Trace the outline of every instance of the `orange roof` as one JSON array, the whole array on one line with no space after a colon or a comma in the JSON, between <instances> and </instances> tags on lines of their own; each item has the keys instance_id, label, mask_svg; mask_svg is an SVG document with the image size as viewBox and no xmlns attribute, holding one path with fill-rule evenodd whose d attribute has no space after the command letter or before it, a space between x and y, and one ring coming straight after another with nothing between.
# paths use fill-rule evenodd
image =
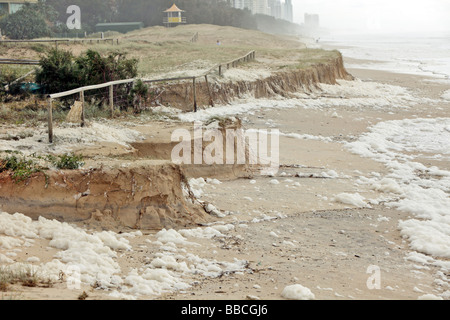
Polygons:
<instances>
[{"instance_id":1,"label":"orange roof","mask_svg":"<svg viewBox=\"0 0 450 320\"><path fill-rule=\"evenodd\" d=\"M169 9L163 12L184 12L184 10L179 9L174 3L173 6Z\"/></svg>"}]
</instances>

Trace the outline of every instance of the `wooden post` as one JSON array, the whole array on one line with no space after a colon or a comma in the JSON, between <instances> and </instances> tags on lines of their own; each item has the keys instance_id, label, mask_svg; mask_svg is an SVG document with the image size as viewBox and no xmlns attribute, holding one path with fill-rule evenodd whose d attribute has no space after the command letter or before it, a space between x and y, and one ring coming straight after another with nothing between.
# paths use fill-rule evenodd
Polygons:
<instances>
[{"instance_id":1,"label":"wooden post","mask_svg":"<svg viewBox=\"0 0 450 320\"><path fill-rule=\"evenodd\" d=\"M114 116L114 102L113 98L114 100L113 91L113 86L112 84L109 88L109 102L110 106L111 118L115 117Z\"/></svg>"},{"instance_id":2,"label":"wooden post","mask_svg":"<svg viewBox=\"0 0 450 320\"><path fill-rule=\"evenodd\" d=\"M222 76L222 65L219 65L219 70L218 73L219 71L219 76Z\"/></svg>"},{"instance_id":3,"label":"wooden post","mask_svg":"<svg viewBox=\"0 0 450 320\"><path fill-rule=\"evenodd\" d=\"M196 79L197 78L193 77L193 92L194 108L194 112L197 112L197 106L196 89Z\"/></svg>"},{"instance_id":4,"label":"wooden post","mask_svg":"<svg viewBox=\"0 0 450 320\"><path fill-rule=\"evenodd\" d=\"M53 129L52 112L52 100L53 99L49 98L48 109L48 129L49 143L53 143Z\"/></svg>"},{"instance_id":5,"label":"wooden post","mask_svg":"<svg viewBox=\"0 0 450 320\"><path fill-rule=\"evenodd\" d=\"M85 106L84 91L81 91L80 93L81 109L82 107L81 118L81 127L84 127L85 125Z\"/></svg>"},{"instance_id":6,"label":"wooden post","mask_svg":"<svg viewBox=\"0 0 450 320\"><path fill-rule=\"evenodd\" d=\"M214 107L214 103L213 100L209 86L207 75L205 75L205 79L208 93L210 100L209 98L209 103L211 107Z\"/></svg>"}]
</instances>

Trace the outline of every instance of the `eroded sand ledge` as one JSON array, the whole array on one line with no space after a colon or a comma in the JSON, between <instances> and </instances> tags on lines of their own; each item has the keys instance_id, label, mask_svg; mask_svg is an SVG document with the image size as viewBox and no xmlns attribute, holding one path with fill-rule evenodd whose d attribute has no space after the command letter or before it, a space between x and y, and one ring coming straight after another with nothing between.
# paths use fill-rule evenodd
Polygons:
<instances>
[{"instance_id":1,"label":"eroded sand ledge","mask_svg":"<svg viewBox=\"0 0 450 320\"><path fill-rule=\"evenodd\" d=\"M195 166L181 167L170 162L170 153L164 150L155 161L155 153L148 149L152 139L146 139L150 160L146 159L146 154L136 150L136 160L129 161L113 160L110 167L96 166L90 169L83 169L71 171L51 171L34 175L26 181L18 183L13 181L9 173L0 174L0 205L5 212L20 212L33 218L41 216L68 222L81 221L99 223L105 228L113 228L119 226L141 229L181 228L205 223L213 218L204 209L202 205L194 201L186 190L188 176L221 176L238 177L246 174L249 169L245 166ZM242 81L214 84L214 99L216 103L228 103L244 95L262 98L277 96L289 97L290 93L308 91L319 83L336 84L339 79L352 79L351 75L345 70L342 56L337 53L337 58L310 68L299 70L293 70L275 74L265 79L250 82ZM185 110L189 99L189 94L181 95L190 89L185 85L165 87L164 102ZM199 105L208 105L209 99L206 88L201 88L206 83L200 83ZM169 135L166 142L159 142L152 147L157 148L162 145L171 146Z\"/></svg>"},{"instance_id":2,"label":"eroded sand ledge","mask_svg":"<svg viewBox=\"0 0 450 320\"><path fill-rule=\"evenodd\" d=\"M176 227L185 227L208 221L209 217L200 207L189 200L189 195L184 193L183 186L188 183L180 167L167 162L147 161L138 161L123 169L119 163L107 168L96 168L88 170L62 171L49 171L46 178L43 173L34 175L26 183L17 183L11 179L9 175L0 175L1 185L1 200L3 210L9 212L20 212L34 218L43 217L72 222L89 220L99 222L105 227L123 226L142 229L156 229Z\"/></svg>"},{"instance_id":3,"label":"eroded sand ledge","mask_svg":"<svg viewBox=\"0 0 450 320\"><path fill-rule=\"evenodd\" d=\"M284 71L274 72L269 76L254 81L240 80L232 81L225 78L215 82L197 82L196 87L196 96L198 107L209 107L211 100L216 104L228 104L233 102L233 100L250 96L257 99L261 98L280 97L291 98L295 92L308 92L317 87L317 83L336 85L338 80L354 80L353 76L347 72L344 66L343 58L340 52L335 51L335 57L324 63L320 63L300 69L288 69ZM192 111L193 99L193 90L191 81L177 84L157 86L160 93L160 101L164 104L186 111Z\"/></svg>"}]
</instances>

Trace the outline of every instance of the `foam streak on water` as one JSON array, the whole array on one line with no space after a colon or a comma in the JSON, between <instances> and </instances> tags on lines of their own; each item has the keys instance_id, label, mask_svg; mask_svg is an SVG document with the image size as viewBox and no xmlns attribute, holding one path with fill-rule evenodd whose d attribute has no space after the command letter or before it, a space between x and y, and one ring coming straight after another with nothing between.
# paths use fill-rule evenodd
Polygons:
<instances>
[{"instance_id":1,"label":"foam streak on water","mask_svg":"<svg viewBox=\"0 0 450 320\"><path fill-rule=\"evenodd\" d=\"M361 68L381 70L386 71L435 77L439 79L450 80L450 35L443 35L433 34L425 36L385 36L364 36L360 35L342 36L327 39L327 43L345 47L340 50L345 57L361 60L367 60L367 62L357 62L348 64L347 67L352 68Z\"/></svg>"}]
</instances>

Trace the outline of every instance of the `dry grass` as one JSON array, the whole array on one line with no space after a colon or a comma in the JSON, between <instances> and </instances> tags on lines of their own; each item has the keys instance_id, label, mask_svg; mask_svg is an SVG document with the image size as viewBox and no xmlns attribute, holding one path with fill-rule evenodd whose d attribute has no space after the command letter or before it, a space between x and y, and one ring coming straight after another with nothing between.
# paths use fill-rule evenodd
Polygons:
<instances>
[{"instance_id":1,"label":"dry grass","mask_svg":"<svg viewBox=\"0 0 450 320\"><path fill-rule=\"evenodd\" d=\"M231 27L226 27L210 25L187 25L174 28L166 28L158 26L135 31L125 34L112 34L113 38L119 38L119 45L112 45L107 43L93 44L59 44L59 48L69 50L76 56L90 48L105 54L112 51L125 52L129 58L139 58L139 72L141 76L147 76L151 77L167 73L183 70L203 70L208 69L215 65L229 61L242 56L253 50L257 50L257 61L248 66L251 67L278 70L286 67L299 68L310 65L330 56L331 54L323 50L308 50L296 37L288 36L273 35L253 30L248 30ZM8 44L0 46L0 57L13 57L19 55L24 58L38 59L53 45L49 44L23 44ZM198 41L194 43L189 42L198 31L199 37ZM216 43L217 39L222 43L219 47Z\"/></svg>"},{"instance_id":2,"label":"dry grass","mask_svg":"<svg viewBox=\"0 0 450 320\"><path fill-rule=\"evenodd\" d=\"M1 266L0 269L0 291L5 292L9 290L10 285L19 284L23 286L29 287L33 287L40 286L49 287L52 285L51 281L40 276L33 268L29 266L25 266L21 268L13 268Z\"/></svg>"},{"instance_id":3,"label":"dry grass","mask_svg":"<svg viewBox=\"0 0 450 320\"><path fill-rule=\"evenodd\" d=\"M252 50L256 50L256 60L239 66L246 69L263 69L267 71L276 71L308 68L315 64L323 63L337 57L339 53L335 51L328 51L317 49L308 49L297 37L273 35L253 30L248 30L231 27L225 27L210 25L187 25L174 28L154 27L139 30L125 34L111 34L115 39L119 39L119 45L109 43L91 44L87 43L59 44L58 48L70 51L76 56L91 48L105 55L112 52L118 52L125 53L128 58L135 58L139 59L138 72L140 77L157 78L199 75L221 63L225 63L243 56ZM46 121L47 116L46 109L47 105L44 99L35 97L20 101L11 97L0 102L0 124L13 124L17 125L26 124L33 126ZM40 59L55 44L37 43L8 43L0 45L0 58L7 58L20 57L24 59ZM0 66L0 68L18 76L27 73L32 66L14 67ZM68 111L55 105L54 122L63 121ZM103 116L101 108L88 109L87 118ZM197 32L199 36L198 41L194 43L190 41ZM221 42L221 46L217 46L217 39Z\"/></svg>"}]
</instances>

